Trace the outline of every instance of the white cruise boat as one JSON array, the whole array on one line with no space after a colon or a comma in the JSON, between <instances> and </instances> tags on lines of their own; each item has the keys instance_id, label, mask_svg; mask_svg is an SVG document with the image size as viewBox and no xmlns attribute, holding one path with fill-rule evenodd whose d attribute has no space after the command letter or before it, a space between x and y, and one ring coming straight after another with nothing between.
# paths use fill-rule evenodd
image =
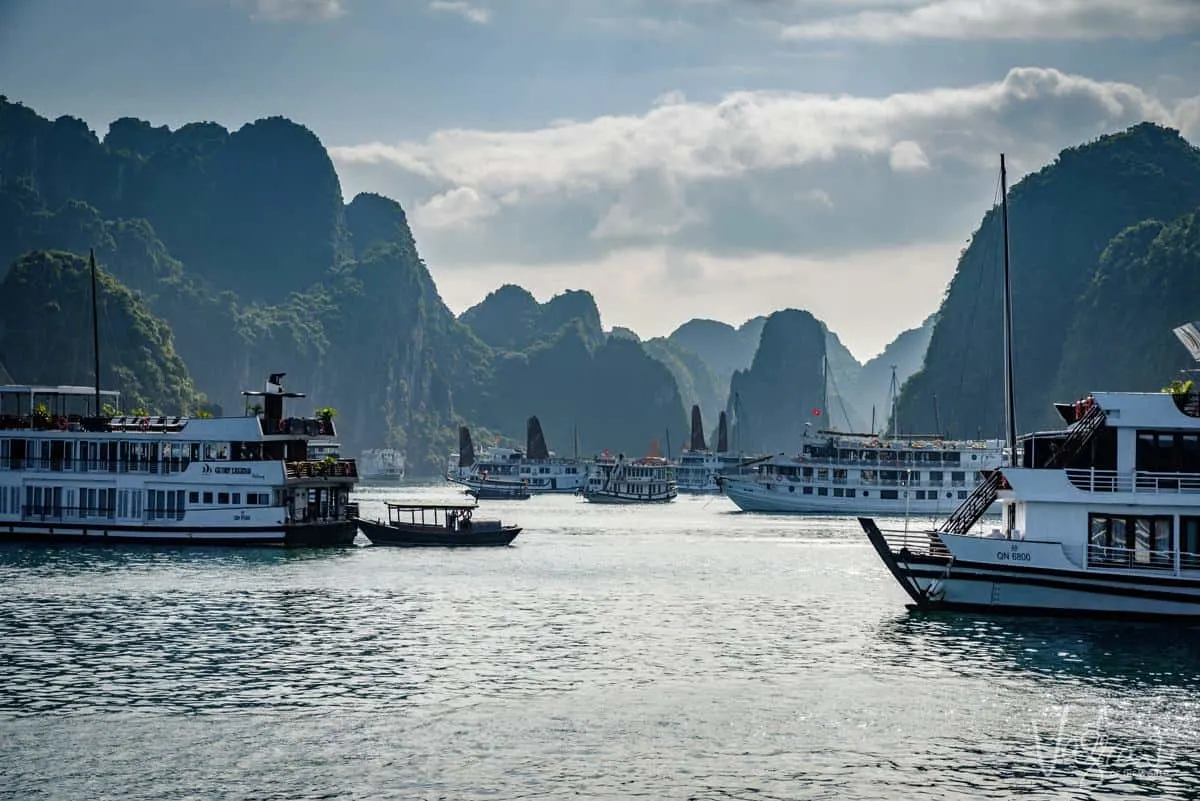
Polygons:
<instances>
[{"instance_id":1,"label":"white cruise boat","mask_svg":"<svg viewBox=\"0 0 1200 801\"><path fill-rule=\"evenodd\" d=\"M406 474L406 456L405 452L391 448L365 449L358 458L358 467L361 478L373 480L399 480L404 478Z\"/></svg>"},{"instance_id":2,"label":"white cruise boat","mask_svg":"<svg viewBox=\"0 0 1200 801\"><path fill-rule=\"evenodd\" d=\"M587 486L580 492L588 502L615 504L667 502L677 497L673 466L668 459L656 456L649 456L630 461L622 454L614 458L606 453L594 461L589 474Z\"/></svg>"},{"instance_id":3,"label":"white cruise boat","mask_svg":"<svg viewBox=\"0 0 1200 801\"><path fill-rule=\"evenodd\" d=\"M96 413L98 409L119 408L119 393L84 387L0 385L0 540L161 543L196 545L266 545L311 546L350 544L357 533L350 493L358 477L354 460L310 458L308 448L313 437L333 437L332 420L284 416L284 399L302 398L302 394L282 391L282 373L270 376L263 391L242 393L262 402L262 412L241 417L203 418Z\"/></svg>"},{"instance_id":4,"label":"white cruise boat","mask_svg":"<svg viewBox=\"0 0 1200 801\"><path fill-rule=\"evenodd\" d=\"M1016 461L989 473L989 477L942 525L933 530L881 531L874 519L859 519L880 557L911 598L913 607L1020 613L1091 615L1126 617L1200 616L1200 397L1196 394L1094 392L1081 402L1060 408L1068 428L1028 435L1018 440ZM974 529L979 510L998 498L1005 508L1000 525Z\"/></svg>"},{"instance_id":5,"label":"white cruise boat","mask_svg":"<svg viewBox=\"0 0 1200 801\"><path fill-rule=\"evenodd\" d=\"M724 475L743 473L759 462L761 458L739 456L728 451L727 415L722 411L719 418L717 447L715 451L709 450L705 442L701 412L697 405L692 406L691 436L688 448L682 451L674 463L677 492L692 494L719 494L721 490L719 478Z\"/></svg>"},{"instance_id":6,"label":"white cruise boat","mask_svg":"<svg viewBox=\"0 0 1200 801\"><path fill-rule=\"evenodd\" d=\"M1056 405L1066 429L1030 434L1016 441L1015 429L1006 183L1002 155L1001 174L1004 239L1004 299L1005 403L1008 440L1014 444L1011 461L992 472L943 524L932 530L884 533L871 517L859 521L880 558L912 600L910 608L1135 618L1200 618L1200 398L1189 381L1159 393L1095 392L1075 403ZM974 528L980 514L998 498L1004 508L1001 526ZM1200 331L1193 322L1174 331L1200 362Z\"/></svg>"},{"instance_id":7,"label":"white cruise boat","mask_svg":"<svg viewBox=\"0 0 1200 801\"><path fill-rule=\"evenodd\" d=\"M467 427L460 428L460 448L456 458L452 455L446 478L450 481L464 485L470 490L481 490L485 481L498 479L526 483L531 494L546 493L572 493L586 487L588 472L587 463L581 459L558 457L548 450L538 417L534 416L527 420L527 449L523 451L509 448L493 447L476 456Z\"/></svg>"},{"instance_id":8,"label":"white cruise boat","mask_svg":"<svg viewBox=\"0 0 1200 801\"><path fill-rule=\"evenodd\" d=\"M792 457L779 455L762 462L753 473L720 476L721 489L741 510L755 512L824 514L947 515L984 480L985 472L1002 464L1005 448L1001 440L956 441L932 438L892 437L824 431L804 438L799 455Z\"/></svg>"}]
</instances>

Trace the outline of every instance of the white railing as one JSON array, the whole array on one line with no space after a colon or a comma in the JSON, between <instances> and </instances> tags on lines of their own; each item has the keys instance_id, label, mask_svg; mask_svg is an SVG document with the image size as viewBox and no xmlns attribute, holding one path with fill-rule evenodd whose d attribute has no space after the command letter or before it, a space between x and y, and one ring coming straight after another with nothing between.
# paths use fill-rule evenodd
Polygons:
<instances>
[{"instance_id":1,"label":"white railing","mask_svg":"<svg viewBox=\"0 0 1200 801\"><path fill-rule=\"evenodd\" d=\"M1106 568L1175 571L1175 552L1171 550L1161 550L1135 549L1089 544L1087 558L1089 568ZM1189 565L1196 555L1188 554L1180 556L1189 557Z\"/></svg>"},{"instance_id":2,"label":"white railing","mask_svg":"<svg viewBox=\"0 0 1200 801\"><path fill-rule=\"evenodd\" d=\"M1121 472L1109 470L1081 469L1069 469L1065 471L1069 482L1078 489L1088 492L1102 492L1106 493L1119 492L1180 494L1200 493L1200 474L1188 473L1166 473L1142 471L1131 471Z\"/></svg>"}]
</instances>

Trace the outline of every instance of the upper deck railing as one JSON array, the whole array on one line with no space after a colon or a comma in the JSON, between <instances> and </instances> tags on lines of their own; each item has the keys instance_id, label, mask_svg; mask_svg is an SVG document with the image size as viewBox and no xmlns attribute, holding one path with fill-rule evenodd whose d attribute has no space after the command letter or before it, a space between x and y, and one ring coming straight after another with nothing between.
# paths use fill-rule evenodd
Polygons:
<instances>
[{"instance_id":1,"label":"upper deck railing","mask_svg":"<svg viewBox=\"0 0 1200 801\"><path fill-rule=\"evenodd\" d=\"M319 477L358 478L358 473L356 463L354 459L340 459L336 460L327 459L323 460L301 460L289 461L285 464L287 479Z\"/></svg>"},{"instance_id":2,"label":"upper deck railing","mask_svg":"<svg viewBox=\"0 0 1200 801\"><path fill-rule=\"evenodd\" d=\"M1078 489L1089 492L1118 493L1118 492L1180 494L1200 493L1200 473L1171 473L1140 471L1123 471L1088 469L1069 469L1065 471L1071 484Z\"/></svg>"}]
</instances>

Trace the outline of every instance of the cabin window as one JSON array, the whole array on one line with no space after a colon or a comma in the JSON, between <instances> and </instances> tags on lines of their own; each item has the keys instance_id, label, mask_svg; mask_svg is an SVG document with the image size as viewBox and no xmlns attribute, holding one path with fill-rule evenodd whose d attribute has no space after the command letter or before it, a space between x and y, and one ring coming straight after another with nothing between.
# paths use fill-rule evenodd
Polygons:
<instances>
[{"instance_id":1,"label":"cabin window","mask_svg":"<svg viewBox=\"0 0 1200 801\"><path fill-rule=\"evenodd\" d=\"M818 487L818 496L828 496L828 488L824 487Z\"/></svg>"},{"instance_id":2,"label":"cabin window","mask_svg":"<svg viewBox=\"0 0 1200 801\"><path fill-rule=\"evenodd\" d=\"M880 498L884 500L897 500L899 496L897 490L882 490L880 493Z\"/></svg>"},{"instance_id":3,"label":"cabin window","mask_svg":"<svg viewBox=\"0 0 1200 801\"><path fill-rule=\"evenodd\" d=\"M1180 516L1179 536L1180 564L1181 569L1200 569L1200 517L1190 516Z\"/></svg>"},{"instance_id":4,"label":"cabin window","mask_svg":"<svg viewBox=\"0 0 1200 801\"><path fill-rule=\"evenodd\" d=\"M802 486L802 494L807 495L811 495L813 488L810 486Z\"/></svg>"},{"instance_id":5,"label":"cabin window","mask_svg":"<svg viewBox=\"0 0 1200 801\"><path fill-rule=\"evenodd\" d=\"M1174 558L1174 546L1172 538L1173 520L1171 516L1121 516L1097 514L1089 514L1089 535L1088 566L1109 567L1150 567L1173 568Z\"/></svg>"},{"instance_id":6,"label":"cabin window","mask_svg":"<svg viewBox=\"0 0 1200 801\"><path fill-rule=\"evenodd\" d=\"M952 486L962 486L965 482L965 477L966 475L964 471L955 471L951 473L951 482Z\"/></svg>"},{"instance_id":7,"label":"cabin window","mask_svg":"<svg viewBox=\"0 0 1200 801\"><path fill-rule=\"evenodd\" d=\"M938 471L931 471L929 474L929 483L936 485L941 485L943 481L944 472Z\"/></svg>"},{"instance_id":8,"label":"cabin window","mask_svg":"<svg viewBox=\"0 0 1200 801\"><path fill-rule=\"evenodd\" d=\"M217 500L218 504L224 505L228 505L230 501L229 492L219 492L217 495Z\"/></svg>"},{"instance_id":9,"label":"cabin window","mask_svg":"<svg viewBox=\"0 0 1200 801\"><path fill-rule=\"evenodd\" d=\"M232 494L231 501L232 505L241 505L241 494L236 492Z\"/></svg>"},{"instance_id":10,"label":"cabin window","mask_svg":"<svg viewBox=\"0 0 1200 801\"><path fill-rule=\"evenodd\" d=\"M203 493L203 503L210 506L213 502L213 494L210 490Z\"/></svg>"}]
</instances>

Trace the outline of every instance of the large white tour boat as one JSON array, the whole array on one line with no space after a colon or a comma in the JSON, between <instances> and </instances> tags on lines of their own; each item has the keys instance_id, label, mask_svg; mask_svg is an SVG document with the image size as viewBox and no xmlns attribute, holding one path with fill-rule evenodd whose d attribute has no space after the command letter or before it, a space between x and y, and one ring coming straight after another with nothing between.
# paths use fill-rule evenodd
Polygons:
<instances>
[{"instance_id":1,"label":"large white tour boat","mask_svg":"<svg viewBox=\"0 0 1200 801\"><path fill-rule=\"evenodd\" d=\"M912 600L911 608L1116 617L1200 618L1200 397L1188 382L1161 393L1095 392L1075 403L1056 406L1067 428L1031 434L1016 441L1013 398L1012 327L1007 220L1007 190L1001 158L1004 241L1004 302L1005 398L1007 437L1014 445L1011 462L993 471L943 524L931 530L883 532L871 517L859 521L881 559ZM998 499L1004 508L1000 525L974 528L982 512ZM1190 323L1175 331L1200 361L1200 332Z\"/></svg>"},{"instance_id":2,"label":"large white tour boat","mask_svg":"<svg viewBox=\"0 0 1200 801\"><path fill-rule=\"evenodd\" d=\"M404 451L391 448L376 448L364 450L357 461L358 468L361 478L373 480L401 480L405 478L406 472L406 455Z\"/></svg>"},{"instance_id":3,"label":"large white tour boat","mask_svg":"<svg viewBox=\"0 0 1200 801\"><path fill-rule=\"evenodd\" d=\"M280 373L268 379L265 391L242 393L263 401L262 413L232 418L198 418L137 414L105 414L105 408L120 408L119 393L84 387L0 385L0 539L191 544L320 546L351 543L357 532L349 496L358 476L354 460L309 458L308 447L314 437L333 437L332 420L284 416L283 401L304 395L283 391Z\"/></svg>"},{"instance_id":4,"label":"large white tour boat","mask_svg":"<svg viewBox=\"0 0 1200 801\"><path fill-rule=\"evenodd\" d=\"M476 454L469 431L465 426L461 428L459 453L451 457L446 476L447 480L464 485L470 490L481 490L486 481L498 479L525 483L530 493L573 493L587 486L588 464L582 459L559 457L549 451L538 418L534 416L527 420L527 447L525 451L495 446Z\"/></svg>"},{"instance_id":5,"label":"large white tour boat","mask_svg":"<svg viewBox=\"0 0 1200 801\"><path fill-rule=\"evenodd\" d=\"M671 501L677 497L673 466L668 459L657 456L649 456L629 461L621 454L614 458L606 452L595 460L590 468L587 486L580 492L586 500L595 503L646 503Z\"/></svg>"},{"instance_id":6,"label":"large white tour boat","mask_svg":"<svg viewBox=\"0 0 1200 801\"><path fill-rule=\"evenodd\" d=\"M838 514L947 515L984 480L985 472L1000 465L1005 455L1002 440L946 440L927 437L892 437L823 431L809 437L807 430L799 454L793 457L778 455L760 463L754 472L741 475L724 475L719 478L722 491L742 510L754 512Z\"/></svg>"}]
</instances>

